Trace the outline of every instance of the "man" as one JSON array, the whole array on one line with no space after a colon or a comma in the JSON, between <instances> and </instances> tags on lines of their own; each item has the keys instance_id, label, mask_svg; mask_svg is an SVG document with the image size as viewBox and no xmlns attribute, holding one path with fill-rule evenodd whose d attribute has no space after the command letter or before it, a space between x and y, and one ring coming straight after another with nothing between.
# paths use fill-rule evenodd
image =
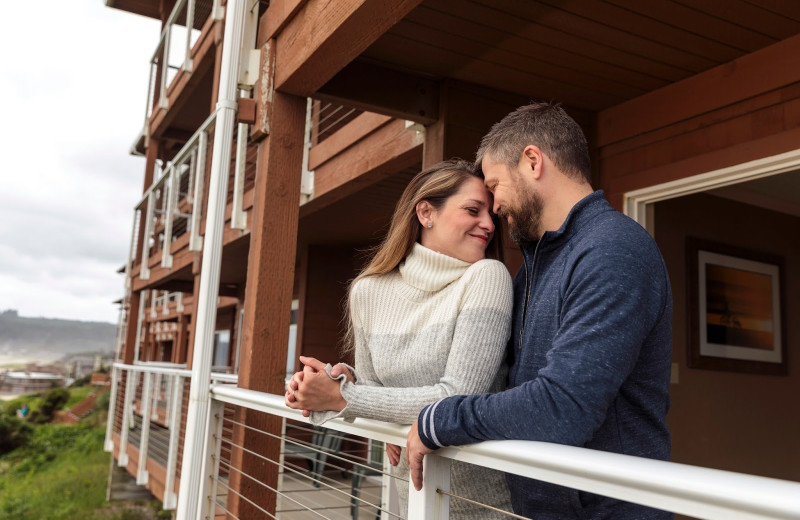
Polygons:
<instances>
[{"instance_id":1,"label":"man","mask_svg":"<svg viewBox=\"0 0 800 520\"><path fill-rule=\"evenodd\" d=\"M509 389L500 393L446 398L423 409L409 433L407 456L415 488L421 489L423 456L440 447L469 444L485 440L536 440L663 460L669 459L670 440L665 418L669 404L672 298L667 272L654 240L638 224L613 209L590 185L590 165L587 142L579 126L556 104L533 104L519 108L494 126L482 141L476 157L488 188L494 195L494 211L507 220L512 238L519 244L525 261L514 281L514 314L510 350ZM582 519L671 519L670 513L517 476L507 475L515 513L541 520Z\"/></svg>"}]
</instances>

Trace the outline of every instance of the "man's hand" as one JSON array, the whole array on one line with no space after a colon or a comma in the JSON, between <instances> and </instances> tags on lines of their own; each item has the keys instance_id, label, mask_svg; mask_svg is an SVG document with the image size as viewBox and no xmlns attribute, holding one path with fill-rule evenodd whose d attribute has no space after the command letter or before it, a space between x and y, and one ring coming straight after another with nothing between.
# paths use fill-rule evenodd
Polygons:
<instances>
[{"instance_id":1,"label":"man's hand","mask_svg":"<svg viewBox=\"0 0 800 520\"><path fill-rule=\"evenodd\" d=\"M418 424L416 420L411 426L408 434L406 450L406 461L410 469L410 474L414 488L418 491L422 490L423 480L423 459L425 455L430 453L434 450L431 450L423 444L418 434Z\"/></svg>"}]
</instances>

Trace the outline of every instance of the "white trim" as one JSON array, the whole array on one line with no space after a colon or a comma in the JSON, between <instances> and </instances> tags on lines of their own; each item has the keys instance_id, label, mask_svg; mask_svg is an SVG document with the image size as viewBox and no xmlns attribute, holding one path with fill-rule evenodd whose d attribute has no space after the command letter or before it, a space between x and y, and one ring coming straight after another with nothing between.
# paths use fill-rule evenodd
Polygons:
<instances>
[{"instance_id":1,"label":"white trim","mask_svg":"<svg viewBox=\"0 0 800 520\"><path fill-rule=\"evenodd\" d=\"M656 202L679 197L783 173L800 168L800 149L792 151L680 179L628 192L624 194L623 212L638 222L653 234L653 217L651 205Z\"/></svg>"}]
</instances>

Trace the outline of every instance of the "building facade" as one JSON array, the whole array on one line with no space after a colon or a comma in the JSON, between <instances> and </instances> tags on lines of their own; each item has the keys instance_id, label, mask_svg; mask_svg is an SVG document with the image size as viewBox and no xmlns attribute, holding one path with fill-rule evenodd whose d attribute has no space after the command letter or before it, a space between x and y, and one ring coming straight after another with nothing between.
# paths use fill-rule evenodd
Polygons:
<instances>
[{"instance_id":1,"label":"building facade","mask_svg":"<svg viewBox=\"0 0 800 520\"><path fill-rule=\"evenodd\" d=\"M586 131L593 161L593 183L617 209L637 220L653 234L667 263L674 294L672 409L669 416L674 462L800 482L800 412L792 398L800 392L800 325L792 319L800 310L800 242L794 240L800 221L800 4L767 0L725 2L548 0L521 3L510 0L271 0L106 0L109 7L162 20L163 31L154 48L144 124L133 148L146 157L142 200L134 210L106 447L119 463L183 518L195 518L206 488L189 484L189 476L215 465L215 514L240 519L275 511L278 493L255 489L252 480L277 490L280 471L247 453L280 459L280 437L286 429L278 416L215 401L210 382L262 394L283 395L284 379L301 354L332 362L340 357L342 300L369 247L376 244L407 181L422 168L451 157L473 158L478 142L493 123L529 100L558 100ZM506 239L505 263L513 274L522 263L518 250ZM730 281L738 272L756 272L767 289ZM213 442L226 444L223 464L207 455ZM229 422L217 437L211 434L214 412ZM737 334L763 338L754 344L731 339Z\"/></svg>"}]
</instances>

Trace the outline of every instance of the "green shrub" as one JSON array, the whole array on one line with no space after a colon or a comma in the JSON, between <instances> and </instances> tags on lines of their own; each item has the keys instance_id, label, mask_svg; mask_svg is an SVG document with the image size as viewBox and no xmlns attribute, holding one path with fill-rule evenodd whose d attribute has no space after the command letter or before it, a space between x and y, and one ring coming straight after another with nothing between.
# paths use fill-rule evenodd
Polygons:
<instances>
[{"instance_id":1,"label":"green shrub","mask_svg":"<svg viewBox=\"0 0 800 520\"><path fill-rule=\"evenodd\" d=\"M110 396L110 392L106 391L99 394L96 400L95 405L95 410L101 411L105 411L109 409Z\"/></svg>"},{"instance_id":2,"label":"green shrub","mask_svg":"<svg viewBox=\"0 0 800 520\"><path fill-rule=\"evenodd\" d=\"M91 379L91 375L88 375L83 377L79 378L72 382L69 386L69 388L76 388L80 387L85 386L89 383Z\"/></svg>"},{"instance_id":3,"label":"green shrub","mask_svg":"<svg viewBox=\"0 0 800 520\"><path fill-rule=\"evenodd\" d=\"M70 397L70 392L63 388L55 388L48 391L43 397L38 409L31 412L29 420L38 424L49 423L52 419L55 411L60 410Z\"/></svg>"},{"instance_id":4,"label":"green shrub","mask_svg":"<svg viewBox=\"0 0 800 520\"><path fill-rule=\"evenodd\" d=\"M4 414L0 416L0 455L7 453L25 444L31 436L32 430L31 425L25 422L12 415Z\"/></svg>"}]
</instances>

